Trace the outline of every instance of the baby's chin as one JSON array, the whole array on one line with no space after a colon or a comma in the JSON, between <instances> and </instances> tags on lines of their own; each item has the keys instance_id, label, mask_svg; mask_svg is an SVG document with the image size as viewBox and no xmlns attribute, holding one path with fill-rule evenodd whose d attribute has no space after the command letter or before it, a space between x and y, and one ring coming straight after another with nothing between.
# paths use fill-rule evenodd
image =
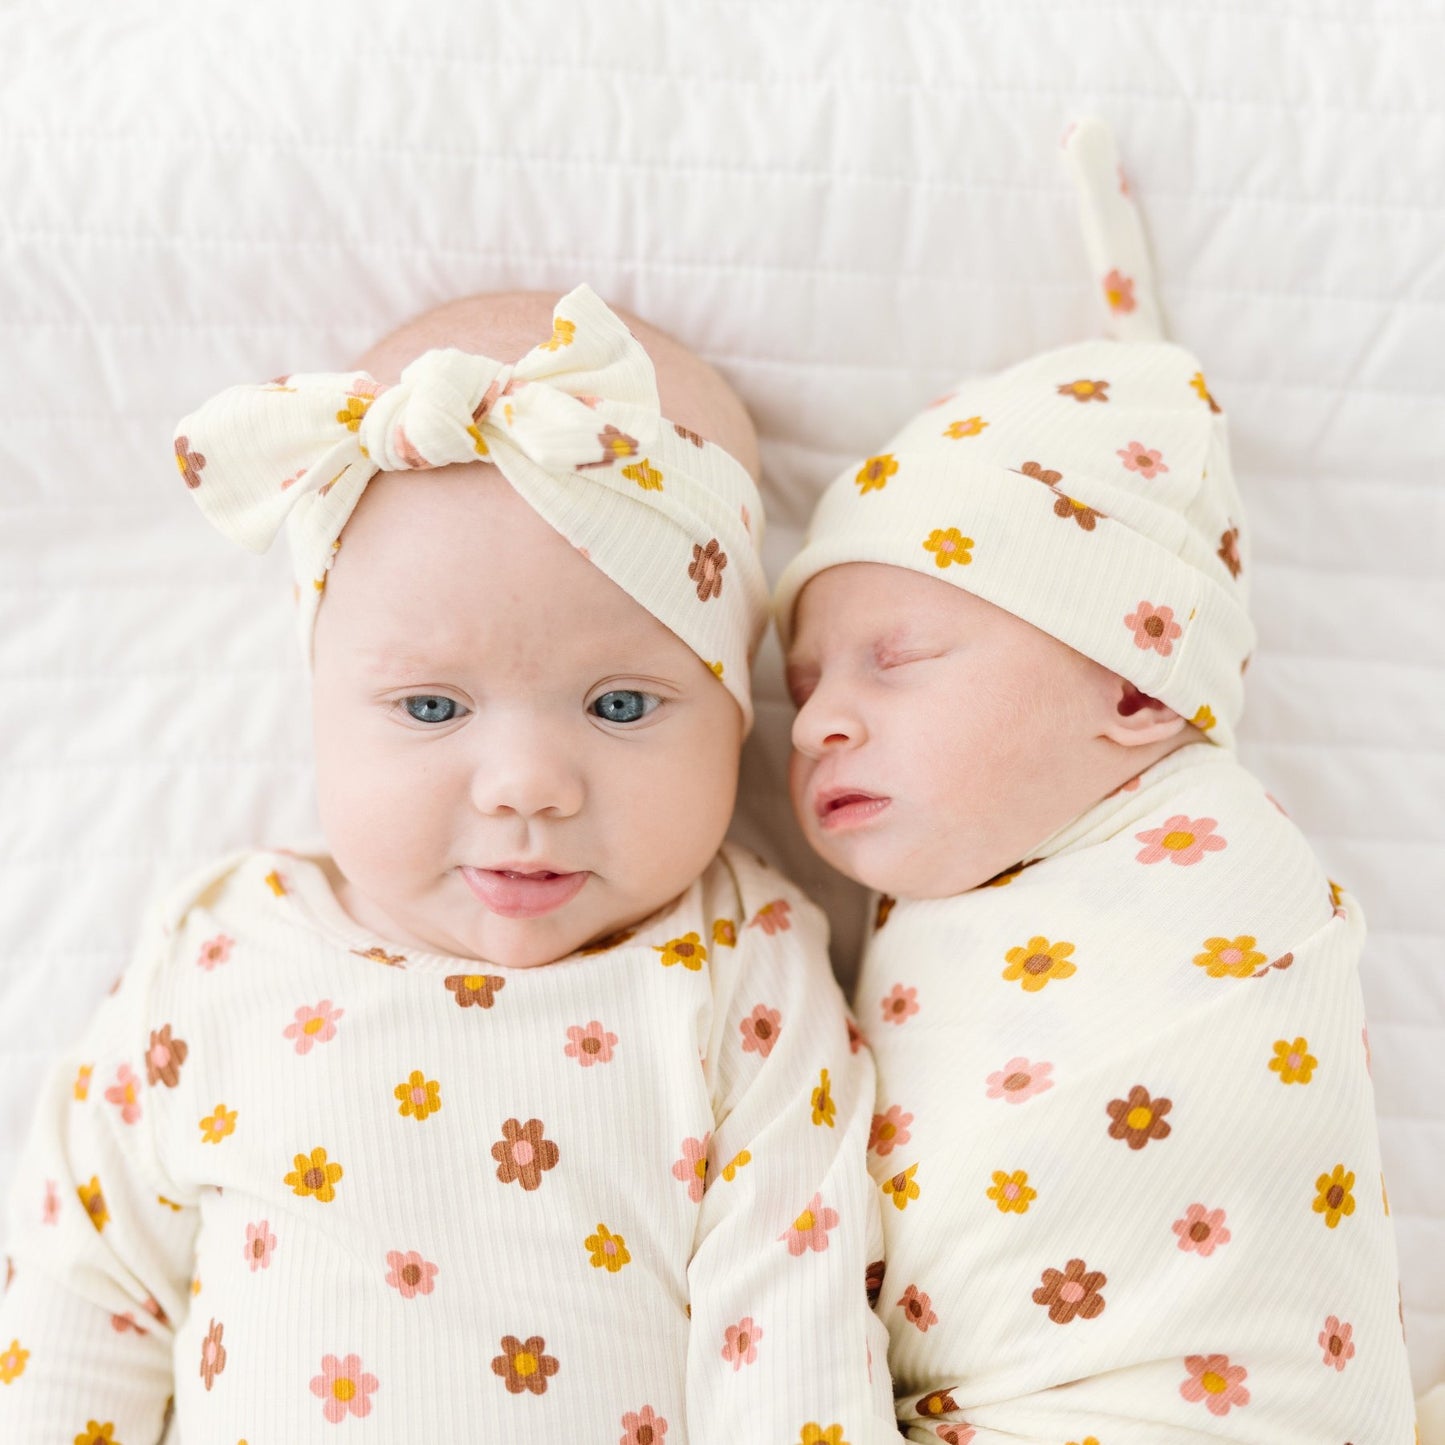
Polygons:
<instances>
[{"instance_id":1,"label":"baby's chin","mask_svg":"<svg viewBox=\"0 0 1445 1445\"><path fill-rule=\"evenodd\" d=\"M1018 859L1000 859L991 850L981 849L975 856L941 848L913 849L898 846L894 840L882 838L833 839L809 829L809 841L821 858L836 870L869 890L898 899L926 900L953 897L984 885L1012 867Z\"/></svg>"}]
</instances>

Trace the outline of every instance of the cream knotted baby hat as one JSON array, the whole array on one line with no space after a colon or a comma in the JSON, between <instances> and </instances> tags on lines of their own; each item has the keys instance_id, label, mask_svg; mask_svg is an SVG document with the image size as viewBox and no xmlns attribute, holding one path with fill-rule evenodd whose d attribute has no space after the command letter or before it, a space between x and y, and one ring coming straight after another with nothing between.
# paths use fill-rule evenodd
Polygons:
<instances>
[{"instance_id":1,"label":"cream knotted baby hat","mask_svg":"<svg viewBox=\"0 0 1445 1445\"><path fill-rule=\"evenodd\" d=\"M786 647L798 594L811 577L841 563L867 561L901 566L942 579L1009 611L1110 669L1183 716L1215 742L1230 746L1242 708L1242 672L1255 640L1246 608L1244 519L1229 460L1226 424L1193 354L1165 340L1141 222L1120 171L1112 135L1100 120L1072 125L1062 144L1078 186L1086 247L1108 311L1112 340L1089 341L1034 356L996 375L966 380L907 424L881 451L850 467L829 486L814 513L804 547L781 575L774 610Z\"/></svg>"},{"instance_id":2,"label":"cream knotted baby hat","mask_svg":"<svg viewBox=\"0 0 1445 1445\"><path fill-rule=\"evenodd\" d=\"M452 349L429 351L406 367L397 386L383 386L364 372L293 375L268 384L234 386L181 421L174 440L177 466L205 516L222 532L255 551L265 551L285 522L293 555L303 650L310 661L315 617L344 526L368 482L380 471L406 471L481 460L493 463L537 514L698 654L727 688L751 725L750 663L767 620L767 588L760 557L763 510L752 476L727 451L661 416L653 362L623 322L585 285L556 303L552 334L513 365Z\"/></svg>"}]
</instances>

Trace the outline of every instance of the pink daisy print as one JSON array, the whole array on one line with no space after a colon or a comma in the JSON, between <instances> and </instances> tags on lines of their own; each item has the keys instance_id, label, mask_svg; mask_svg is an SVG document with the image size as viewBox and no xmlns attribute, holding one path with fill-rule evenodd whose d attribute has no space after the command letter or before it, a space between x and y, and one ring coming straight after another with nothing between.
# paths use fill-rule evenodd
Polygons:
<instances>
[{"instance_id":1,"label":"pink daisy print","mask_svg":"<svg viewBox=\"0 0 1445 1445\"><path fill-rule=\"evenodd\" d=\"M44 1197L42 1209L42 1224L47 1225L57 1225L59 1221L60 1203L57 1182L52 1180L46 1180Z\"/></svg>"},{"instance_id":2,"label":"pink daisy print","mask_svg":"<svg viewBox=\"0 0 1445 1445\"><path fill-rule=\"evenodd\" d=\"M1335 1316L1331 1315L1326 1320L1323 1328L1318 1337L1318 1342L1323 1352L1323 1363L1339 1372L1344 1370L1348 1361L1356 1354L1356 1348L1352 1340L1352 1324L1342 1322Z\"/></svg>"},{"instance_id":3,"label":"pink daisy print","mask_svg":"<svg viewBox=\"0 0 1445 1445\"><path fill-rule=\"evenodd\" d=\"M128 1064L118 1065L115 1084L105 1090L105 1099L119 1108L123 1122L127 1124L135 1124L141 1117L141 1106L139 1100L139 1079Z\"/></svg>"},{"instance_id":4,"label":"pink daisy print","mask_svg":"<svg viewBox=\"0 0 1445 1445\"><path fill-rule=\"evenodd\" d=\"M765 934L771 935L791 929L790 904L788 900L780 898L763 905L758 912L749 923L748 927L761 927Z\"/></svg>"},{"instance_id":5,"label":"pink daisy print","mask_svg":"<svg viewBox=\"0 0 1445 1445\"><path fill-rule=\"evenodd\" d=\"M895 1149L907 1143L912 1136L908 1127L913 1121L915 1115L903 1111L899 1105L891 1105L885 1112L872 1115L868 1149L884 1158Z\"/></svg>"},{"instance_id":6,"label":"pink daisy print","mask_svg":"<svg viewBox=\"0 0 1445 1445\"><path fill-rule=\"evenodd\" d=\"M217 966L228 961L234 943L233 939L223 934L219 934L201 945L196 961L198 967L210 972Z\"/></svg>"},{"instance_id":7,"label":"pink daisy print","mask_svg":"<svg viewBox=\"0 0 1445 1445\"><path fill-rule=\"evenodd\" d=\"M1155 650L1162 656L1170 656L1173 650L1173 642L1182 635L1182 627L1175 621L1172 608L1165 606L1156 607L1148 600L1141 600L1136 611L1124 617L1124 624L1133 630L1135 645L1142 650Z\"/></svg>"},{"instance_id":8,"label":"pink daisy print","mask_svg":"<svg viewBox=\"0 0 1445 1445\"><path fill-rule=\"evenodd\" d=\"M296 1054L303 1055L309 1053L313 1045L331 1040L336 1034L336 1020L343 1016L345 1009L333 1008L330 999L321 999L314 1008L303 1005L295 1010L294 1021L283 1030L283 1036L294 1041Z\"/></svg>"},{"instance_id":9,"label":"pink daisy print","mask_svg":"<svg viewBox=\"0 0 1445 1445\"><path fill-rule=\"evenodd\" d=\"M1245 1367L1232 1365L1226 1355L1215 1354L1206 1356L1189 1356L1183 1360L1189 1377L1180 1385L1180 1394L1187 1401L1205 1403L1211 1414L1223 1417L1234 1407L1243 1407L1249 1404L1250 1394L1242 1382L1248 1377Z\"/></svg>"},{"instance_id":10,"label":"pink daisy print","mask_svg":"<svg viewBox=\"0 0 1445 1445\"><path fill-rule=\"evenodd\" d=\"M1001 1099L1011 1103L1021 1103L1053 1087L1051 1076L1053 1066L1050 1062L1042 1061L1034 1063L1020 1056L1008 1060L1001 1069L986 1077L986 1098Z\"/></svg>"},{"instance_id":11,"label":"pink daisy print","mask_svg":"<svg viewBox=\"0 0 1445 1445\"><path fill-rule=\"evenodd\" d=\"M1207 1210L1203 1204L1195 1203L1190 1205L1183 1217L1172 1222L1171 1228L1178 1237L1178 1247L1181 1251L1197 1253L1203 1257L1209 1257L1217 1249L1228 1243L1232 1235L1225 1225L1225 1210Z\"/></svg>"},{"instance_id":12,"label":"pink daisy print","mask_svg":"<svg viewBox=\"0 0 1445 1445\"><path fill-rule=\"evenodd\" d=\"M564 1047L564 1055L576 1060L582 1068L589 1068L596 1064L610 1062L619 1037L606 1030L600 1021L592 1020L584 1026L569 1026L567 1030L568 1043Z\"/></svg>"},{"instance_id":13,"label":"pink daisy print","mask_svg":"<svg viewBox=\"0 0 1445 1445\"><path fill-rule=\"evenodd\" d=\"M624 1432L619 1441L619 1445L662 1445L668 1429L668 1423L664 1417L657 1415L651 1406L647 1405L637 1412L629 1412L622 1417L621 1422Z\"/></svg>"},{"instance_id":14,"label":"pink daisy print","mask_svg":"<svg viewBox=\"0 0 1445 1445\"><path fill-rule=\"evenodd\" d=\"M1138 862L1151 865L1167 859L1177 866L1192 866L1202 861L1206 853L1220 851L1227 847L1226 839L1213 831L1218 820L1206 816L1195 820L1181 814L1168 817L1162 827L1135 834L1135 839L1147 845L1135 856Z\"/></svg>"},{"instance_id":15,"label":"pink daisy print","mask_svg":"<svg viewBox=\"0 0 1445 1445\"><path fill-rule=\"evenodd\" d=\"M903 1311L905 1318L922 1332L926 1333L930 1326L937 1323L938 1317L932 1309L930 1295L920 1291L911 1282L897 1302L897 1306Z\"/></svg>"},{"instance_id":16,"label":"pink daisy print","mask_svg":"<svg viewBox=\"0 0 1445 1445\"><path fill-rule=\"evenodd\" d=\"M270 1232L268 1219L246 1225L246 1240L244 1250L244 1256L253 1274L259 1269L269 1268L277 1242L276 1236Z\"/></svg>"},{"instance_id":17,"label":"pink daisy print","mask_svg":"<svg viewBox=\"0 0 1445 1445\"><path fill-rule=\"evenodd\" d=\"M1126 469L1137 472L1147 480L1153 480L1158 474L1169 472L1169 468L1162 460L1162 455L1158 450L1145 448L1139 441L1130 441L1126 447L1116 452Z\"/></svg>"},{"instance_id":18,"label":"pink daisy print","mask_svg":"<svg viewBox=\"0 0 1445 1445\"><path fill-rule=\"evenodd\" d=\"M374 1375L364 1372L360 1356L353 1354L340 1358L329 1354L322 1357L321 1372L310 1380L310 1391L325 1402L323 1414L330 1423L339 1423L349 1414L363 1418L370 1413L372 1406L370 1396L378 1387L379 1381Z\"/></svg>"},{"instance_id":19,"label":"pink daisy print","mask_svg":"<svg viewBox=\"0 0 1445 1445\"><path fill-rule=\"evenodd\" d=\"M707 1148L711 1133L704 1135L701 1139L690 1137L682 1140L680 1157L671 1165L671 1172L674 1178L686 1185L689 1198L694 1202L700 1202L707 1186Z\"/></svg>"},{"instance_id":20,"label":"pink daisy print","mask_svg":"<svg viewBox=\"0 0 1445 1445\"><path fill-rule=\"evenodd\" d=\"M1134 294L1134 280L1125 276L1116 268L1108 272L1102 279L1101 286L1107 303L1113 312L1126 314L1134 311L1137 305Z\"/></svg>"},{"instance_id":21,"label":"pink daisy print","mask_svg":"<svg viewBox=\"0 0 1445 1445\"><path fill-rule=\"evenodd\" d=\"M778 1239L785 1242L791 1255L800 1256L808 1251L823 1252L828 1248L827 1232L838 1225L839 1215L837 1211L822 1204L820 1192L815 1194L789 1228L779 1235Z\"/></svg>"},{"instance_id":22,"label":"pink daisy print","mask_svg":"<svg viewBox=\"0 0 1445 1445\"><path fill-rule=\"evenodd\" d=\"M766 1058L776 1043L781 1024L781 1013L759 1002L754 1008L751 1014L740 1022L739 1026L742 1036L742 1048L744 1052L755 1052Z\"/></svg>"},{"instance_id":23,"label":"pink daisy print","mask_svg":"<svg viewBox=\"0 0 1445 1445\"><path fill-rule=\"evenodd\" d=\"M744 1317L736 1325L728 1326L725 1331L725 1343L720 1356L732 1365L735 1373L745 1364L754 1363L757 1357L757 1344L764 1336L762 1329L756 1325L751 1317Z\"/></svg>"},{"instance_id":24,"label":"pink daisy print","mask_svg":"<svg viewBox=\"0 0 1445 1445\"><path fill-rule=\"evenodd\" d=\"M437 1265L424 1259L417 1251L388 1251L386 1257L388 1268L386 1283L399 1291L403 1298L410 1299L419 1294L427 1295L432 1293L434 1279L439 1270Z\"/></svg>"},{"instance_id":25,"label":"pink daisy print","mask_svg":"<svg viewBox=\"0 0 1445 1445\"><path fill-rule=\"evenodd\" d=\"M883 1020L901 1026L906 1020L919 1012L916 988L895 984L890 992L880 1002Z\"/></svg>"}]
</instances>

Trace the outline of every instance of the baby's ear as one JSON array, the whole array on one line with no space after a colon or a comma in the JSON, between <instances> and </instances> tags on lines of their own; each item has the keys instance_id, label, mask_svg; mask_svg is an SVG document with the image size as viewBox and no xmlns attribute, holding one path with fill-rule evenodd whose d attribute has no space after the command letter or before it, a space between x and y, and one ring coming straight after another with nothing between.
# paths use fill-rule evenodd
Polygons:
<instances>
[{"instance_id":1,"label":"baby's ear","mask_svg":"<svg viewBox=\"0 0 1445 1445\"><path fill-rule=\"evenodd\" d=\"M1165 741L1178 735L1187 725L1185 720L1165 704L1143 693L1128 680L1112 675L1107 701L1112 702L1112 713L1101 715L1100 734L1123 747L1138 747Z\"/></svg>"}]
</instances>

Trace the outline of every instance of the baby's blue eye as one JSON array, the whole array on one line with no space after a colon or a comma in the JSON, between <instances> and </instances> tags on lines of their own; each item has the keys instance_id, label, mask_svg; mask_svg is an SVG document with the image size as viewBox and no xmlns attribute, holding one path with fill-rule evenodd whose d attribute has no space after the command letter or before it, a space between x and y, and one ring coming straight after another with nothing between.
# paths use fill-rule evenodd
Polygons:
<instances>
[{"instance_id":1,"label":"baby's blue eye","mask_svg":"<svg viewBox=\"0 0 1445 1445\"><path fill-rule=\"evenodd\" d=\"M459 706L453 699L443 696L418 695L404 698L403 705L409 716L419 722L436 724L451 721L459 714Z\"/></svg>"},{"instance_id":2,"label":"baby's blue eye","mask_svg":"<svg viewBox=\"0 0 1445 1445\"><path fill-rule=\"evenodd\" d=\"M639 720L650 713L659 705L660 699L653 695L635 690L615 690L604 693L590 704L590 710L594 715L614 723L631 723Z\"/></svg>"}]
</instances>

